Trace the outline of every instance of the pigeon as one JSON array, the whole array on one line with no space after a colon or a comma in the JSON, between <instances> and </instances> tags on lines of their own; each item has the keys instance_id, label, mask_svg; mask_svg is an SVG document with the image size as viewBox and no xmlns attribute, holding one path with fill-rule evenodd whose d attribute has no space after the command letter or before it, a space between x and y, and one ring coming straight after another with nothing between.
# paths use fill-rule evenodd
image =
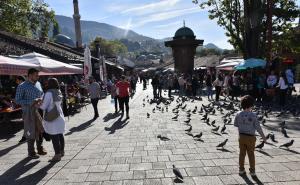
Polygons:
<instances>
[{"instance_id":1,"label":"pigeon","mask_svg":"<svg viewBox=\"0 0 300 185\"><path fill-rule=\"evenodd\" d=\"M209 126L210 124L209 125L210 120L211 119L207 118L206 122Z\"/></svg>"},{"instance_id":2,"label":"pigeon","mask_svg":"<svg viewBox=\"0 0 300 185\"><path fill-rule=\"evenodd\" d=\"M207 112L202 118L201 120L206 120L208 115Z\"/></svg>"},{"instance_id":3,"label":"pigeon","mask_svg":"<svg viewBox=\"0 0 300 185\"><path fill-rule=\"evenodd\" d=\"M177 119L179 115L175 115L177 116L172 117L172 119Z\"/></svg>"},{"instance_id":4,"label":"pigeon","mask_svg":"<svg viewBox=\"0 0 300 185\"><path fill-rule=\"evenodd\" d=\"M175 165L173 165L173 172L177 180L178 179L180 180L183 181L183 177L178 168L175 167Z\"/></svg>"},{"instance_id":5,"label":"pigeon","mask_svg":"<svg viewBox=\"0 0 300 185\"><path fill-rule=\"evenodd\" d=\"M225 123L221 130L221 133L224 133L226 129Z\"/></svg>"},{"instance_id":6,"label":"pigeon","mask_svg":"<svg viewBox=\"0 0 300 185\"><path fill-rule=\"evenodd\" d=\"M226 144L228 140L229 139L225 139L225 140L216 146L216 147L220 147L224 148L224 147Z\"/></svg>"},{"instance_id":7,"label":"pigeon","mask_svg":"<svg viewBox=\"0 0 300 185\"><path fill-rule=\"evenodd\" d=\"M264 143L266 142L262 141L260 144L255 147L255 148L262 149L264 147Z\"/></svg>"},{"instance_id":8,"label":"pigeon","mask_svg":"<svg viewBox=\"0 0 300 185\"><path fill-rule=\"evenodd\" d=\"M215 127L215 124L216 120L213 120L211 123L212 126Z\"/></svg>"},{"instance_id":9,"label":"pigeon","mask_svg":"<svg viewBox=\"0 0 300 185\"><path fill-rule=\"evenodd\" d=\"M200 133L193 136L195 138L196 138L200 139L202 136L202 132L200 132Z\"/></svg>"},{"instance_id":10,"label":"pigeon","mask_svg":"<svg viewBox=\"0 0 300 185\"><path fill-rule=\"evenodd\" d=\"M189 122L190 124L191 119L186 120L184 122L188 124Z\"/></svg>"},{"instance_id":11,"label":"pigeon","mask_svg":"<svg viewBox=\"0 0 300 185\"><path fill-rule=\"evenodd\" d=\"M156 137L163 141L166 141L171 140L169 138L164 136L159 135Z\"/></svg>"},{"instance_id":12,"label":"pigeon","mask_svg":"<svg viewBox=\"0 0 300 185\"><path fill-rule=\"evenodd\" d=\"M151 117L150 116L149 112L148 114L147 112L147 118Z\"/></svg>"},{"instance_id":13,"label":"pigeon","mask_svg":"<svg viewBox=\"0 0 300 185\"><path fill-rule=\"evenodd\" d=\"M212 129L213 132L217 132L219 130L220 126L216 126L218 127Z\"/></svg>"},{"instance_id":14,"label":"pigeon","mask_svg":"<svg viewBox=\"0 0 300 185\"><path fill-rule=\"evenodd\" d=\"M142 107L145 107L145 103L141 104L144 106Z\"/></svg>"},{"instance_id":15,"label":"pigeon","mask_svg":"<svg viewBox=\"0 0 300 185\"><path fill-rule=\"evenodd\" d=\"M265 126L266 121L264 118L262 121L263 126L264 124Z\"/></svg>"},{"instance_id":16,"label":"pigeon","mask_svg":"<svg viewBox=\"0 0 300 185\"><path fill-rule=\"evenodd\" d=\"M275 138L275 135L273 134L271 134L270 137L273 142L277 143L278 142Z\"/></svg>"},{"instance_id":17,"label":"pigeon","mask_svg":"<svg viewBox=\"0 0 300 185\"><path fill-rule=\"evenodd\" d=\"M212 111L213 116L214 115L216 111L215 110L214 108Z\"/></svg>"},{"instance_id":18,"label":"pigeon","mask_svg":"<svg viewBox=\"0 0 300 185\"><path fill-rule=\"evenodd\" d=\"M155 113L155 108L153 108L152 112Z\"/></svg>"},{"instance_id":19,"label":"pigeon","mask_svg":"<svg viewBox=\"0 0 300 185\"><path fill-rule=\"evenodd\" d=\"M288 148L293 145L294 141L293 138L291 141L282 145L280 145L280 147L284 147Z\"/></svg>"},{"instance_id":20,"label":"pigeon","mask_svg":"<svg viewBox=\"0 0 300 185\"><path fill-rule=\"evenodd\" d=\"M189 127L189 128L184 131L188 132L191 132L192 130L192 126Z\"/></svg>"},{"instance_id":21,"label":"pigeon","mask_svg":"<svg viewBox=\"0 0 300 185\"><path fill-rule=\"evenodd\" d=\"M284 136L284 137L289 138L289 136L288 136L286 131L284 127L283 128L282 126L281 131Z\"/></svg>"}]
</instances>

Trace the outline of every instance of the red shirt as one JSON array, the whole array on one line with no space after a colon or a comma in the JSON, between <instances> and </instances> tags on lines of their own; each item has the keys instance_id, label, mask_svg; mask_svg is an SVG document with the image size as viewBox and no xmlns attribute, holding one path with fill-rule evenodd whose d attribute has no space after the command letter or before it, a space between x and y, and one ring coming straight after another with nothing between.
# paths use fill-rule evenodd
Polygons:
<instances>
[{"instance_id":1,"label":"red shirt","mask_svg":"<svg viewBox=\"0 0 300 185\"><path fill-rule=\"evenodd\" d=\"M119 91L119 95L117 96L121 97L124 97L129 96L130 83L126 81L124 82L120 81L116 83L116 87L120 90L117 91Z\"/></svg>"}]
</instances>

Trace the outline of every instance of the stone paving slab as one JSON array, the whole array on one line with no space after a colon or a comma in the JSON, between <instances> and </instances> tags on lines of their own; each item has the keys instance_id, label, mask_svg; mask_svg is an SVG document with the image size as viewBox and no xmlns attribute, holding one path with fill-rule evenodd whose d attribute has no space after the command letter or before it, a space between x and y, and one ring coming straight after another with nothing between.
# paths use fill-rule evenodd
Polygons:
<instances>
[{"instance_id":1,"label":"stone paving slab","mask_svg":"<svg viewBox=\"0 0 300 185\"><path fill-rule=\"evenodd\" d=\"M226 134L215 134L211 131L211 127L200 121L202 115L192 113L190 123L193 127L192 134L203 132L202 141L196 141L190 136L186 135L184 130L188 128L184 123L186 119L186 110L193 110L196 105L199 109L202 104L209 104L205 96L202 101L187 102L187 107L185 111L180 109L178 122L171 119L174 115L171 110L177 105L175 101L168 106L168 113L165 106L161 104L164 108L164 112L158 110L155 104L149 105L148 100L152 95L152 89L142 90L138 84L137 94L130 100L130 120L125 120L118 115L112 114L114 110L109 98L101 100L99 104L100 116L96 121L90 121L93 115L92 106L88 105L78 114L66 119L68 130L65 135L66 145L65 157L60 162L53 164L47 162L54 154L51 142L45 142L44 145L49 154L36 160L26 160L27 151L26 144L17 145L23 131L18 132L15 137L0 140L0 185L30 185L34 184L47 185L55 184L84 185L164 185L175 184L172 169L173 163L179 169L184 177L184 184L194 185L201 184L284 184L300 184L300 120L292 117L275 117L276 114L271 114L263 127L265 133L273 132L279 142L266 145L262 151L256 151L256 169L259 181L254 181L249 175L245 178L238 176L238 140L237 130L231 125L227 126ZM287 130L290 138L285 138L280 132L279 122L287 120ZM295 144L288 150L279 149L277 146L294 138ZM210 120L216 120L216 125L222 126L221 115L217 110L217 115L209 115ZM227 138L229 140L224 150L217 150L216 145ZM157 138L158 134L168 137L169 141L162 141ZM248 169L248 162L246 157L246 169ZM145 115L150 112L150 119ZM152 108L156 108L155 113Z\"/></svg>"}]
</instances>

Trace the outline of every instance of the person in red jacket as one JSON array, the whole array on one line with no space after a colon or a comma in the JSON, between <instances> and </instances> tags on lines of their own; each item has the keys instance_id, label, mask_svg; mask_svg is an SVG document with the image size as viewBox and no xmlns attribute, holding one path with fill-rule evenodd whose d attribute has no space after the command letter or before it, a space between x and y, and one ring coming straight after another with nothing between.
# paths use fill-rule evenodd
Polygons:
<instances>
[{"instance_id":1,"label":"person in red jacket","mask_svg":"<svg viewBox=\"0 0 300 185\"><path fill-rule=\"evenodd\" d=\"M127 81L124 75L122 75L121 79L122 80L116 83L118 98L119 96L120 109L122 113L122 116L124 113L124 105L125 103L126 111L126 119L129 119L129 98L131 91L130 83Z\"/></svg>"}]
</instances>

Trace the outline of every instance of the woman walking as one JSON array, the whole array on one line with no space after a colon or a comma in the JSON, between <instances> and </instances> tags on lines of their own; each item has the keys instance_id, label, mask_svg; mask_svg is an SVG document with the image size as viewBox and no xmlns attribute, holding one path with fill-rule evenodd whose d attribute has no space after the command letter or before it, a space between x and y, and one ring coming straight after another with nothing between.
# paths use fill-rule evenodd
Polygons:
<instances>
[{"instance_id":1,"label":"woman walking","mask_svg":"<svg viewBox=\"0 0 300 185\"><path fill-rule=\"evenodd\" d=\"M64 148L65 144L64 140L65 122L63 111L61 106L62 100L62 94L59 87L59 84L56 78L50 78L48 81L48 89L43 98L42 103L41 101L38 107L44 111L43 125L45 132L49 134L51 138L55 153L54 157L48 162L55 162L60 161L62 156L64 156ZM56 114L52 114L50 119L47 115L51 115L48 113L53 111L56 107L58 113ZM49 120L51 119L52 121Z\"/></svg>"}]
</instances>

